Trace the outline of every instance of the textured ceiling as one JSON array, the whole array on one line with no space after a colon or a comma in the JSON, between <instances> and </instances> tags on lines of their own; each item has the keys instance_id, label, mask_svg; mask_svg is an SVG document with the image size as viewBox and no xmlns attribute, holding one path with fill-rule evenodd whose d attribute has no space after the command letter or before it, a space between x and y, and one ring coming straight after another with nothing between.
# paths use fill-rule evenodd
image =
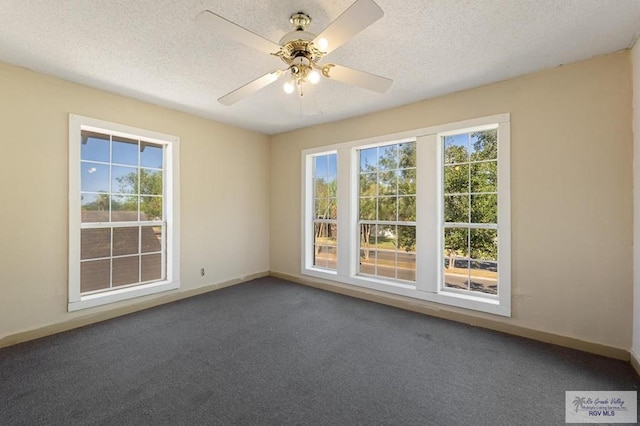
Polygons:
<instances>
[{"instance_id":1,"label":"textured ceiling","mask_svg":"<svg viewBox=\"0 0 640 426\"><path fill-rule=\"evenodd\" d=\"M317 34L352 4L353 0L179 0L1 0L0 5L0 61L202 116L241 127L271 134L359 115L493 82L630 47L640 32L640 0L375 0L386 13L383 17L326 57L323 62L332 62L391 78L395 81L387 93L381 94L324 79L302 103L298 96L285 94L279 81L231 107L220 105L215 99L283 64L279 59L217 36L195 25L194 19L199 12L208 9L276 43L290 29L289 16L301 10L311 16L310 32Z\"/></svg>"}]
</instances>

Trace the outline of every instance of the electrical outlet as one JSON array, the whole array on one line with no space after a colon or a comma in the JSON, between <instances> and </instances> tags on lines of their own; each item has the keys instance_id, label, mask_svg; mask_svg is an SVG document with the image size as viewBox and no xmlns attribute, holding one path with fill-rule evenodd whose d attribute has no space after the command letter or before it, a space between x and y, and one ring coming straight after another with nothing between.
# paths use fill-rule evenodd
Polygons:
<instances>
[{"instance_id":1,"label":"electrical outlet","mask_svg":"<svg viewBox=\"0 0 640 426\"><path fill-rule=\"evenodd\" d=\"M205 269L203 268L201 268L200 273L201 277L205 276Z\"/></svg>"}]
</instances>

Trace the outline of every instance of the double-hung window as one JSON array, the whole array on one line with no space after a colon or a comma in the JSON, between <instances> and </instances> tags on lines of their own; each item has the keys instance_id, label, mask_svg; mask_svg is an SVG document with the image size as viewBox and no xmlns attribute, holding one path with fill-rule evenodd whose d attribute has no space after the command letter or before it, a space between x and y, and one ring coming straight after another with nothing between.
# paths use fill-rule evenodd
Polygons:
<instances>
[{"instance_id":1,"label":"double-hung window","mask_svg":"<svg viewBox=\"0 0 640 426\"><path fill-rule=\"evenodd\" d=\"M359 172L358 225L360 237L359 256L359 274L368 275L415 282L416 262L415 246L416 242L416 156L415 141L404 142L359 149Z\"/></svg>"},{"instance_id":2,"label":"double-hung window","mask_svg":"<svg viewBox=\"0 0 640 426\"><path fill-rule=\"evenodd\" d=\"M313 233L314 237L313 244L313 264L316 267L335 271L337 264L337 157L335 153L313 156L313 187L314 195Z\"/></svg>"},{"instance_id":3,"label":"double-hung window","mask_svg":"<svg viewBox=\"0 0 640 426\"><path fill-rule=\"evenodd\" d=\"M442 183L443 230L442 245L444 260L443 286L449 290L459 290L496 295L498 291L498 177L497 139L498 135L497 124L483 130L478 129L461 133L440 135L440 143L443 149Z\"/></svg>"},{"instance_id":4,"label":"double-hung window","mask_svg":"<svg viewBox=\"0 0 640 426\"><path fill-rule=\"evenodd\" d=\"M492 116L303 151L304 204L303 209L303 249L302 274L430 301L507 316L511 314L510 267L510 130L508 113Z\"/></svg>"},{"instance_id":5,"label":"double-hung window","mask_svg":"<svg viewBox=\"0 0 640 426\"><path fill-rule=\"evenodd\" d=\"M179 284L178 253L178 233L177 174L178 139L171 136L74 115L70 115L70 183L69 310L75 310L177 288Z\"/></svg>"},{"instance_id":6,"label":"double-hung window","mask_svg":"<svg viewBox=\"0 0 640 426\"><path fill-rule=\"evenodd\" d=\"M309 226L305 227L305 241L310 240L310 244L304 247L305 253L304 259L306 263L304 267L316 269L329 273L335 273L338 261L337 256L338 226L338 201L337 156L336 152L322 152L305 157L305 161L309 163L304 167L309 176L305 181L306 185L305 192L308 196L306 200L305 210L305 221Z\"/></svg>"}]
</instances>

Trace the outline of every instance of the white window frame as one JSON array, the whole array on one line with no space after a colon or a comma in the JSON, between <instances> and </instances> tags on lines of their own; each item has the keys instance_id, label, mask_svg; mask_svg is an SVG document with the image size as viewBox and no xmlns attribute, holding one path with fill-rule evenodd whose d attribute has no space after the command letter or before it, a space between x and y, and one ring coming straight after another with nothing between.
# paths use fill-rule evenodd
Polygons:
<instances>
[{"instance_id":1,"label":"white window frame","mask_svg":"<svg viewBox=\"0 0 640 426\"><path fill-rule=\"evenodd\" d=\"M355 232L360 236L360 225L365 223L384 226L385 224L399 226L411 226L417 229L416 221L402 221L396 220L392 221L372 220L361 220L359 216L359 198L360 166L361 162L360 155L360 151L375 147L384 147L409 143L413 143L417 145L415 138L406 138L399 140L393 140L382 143L378 143L368 146L358 146L354 151L356 158L353 160L357 162L358 173L355 183L358 188L355 198L356 202L355 207L357 211L356 226ZM388 280L395 283L412 285L413 281L409 281L396 278L385 277L381 275L373 274L368 274L360 270L359 260L356 268L358 275L370 279L377 279ZM360 237L358 240L358 253L362 249ZM378 194L375 198L382 198ZM417 198L417 194L413 194ZM397 265L396 272L397 274ZM416 168L417 171L417 163Z\"/></svg>"},{"instance_id":2,"label":"white window frame","mask_svg":"<svg viewBox=\"0 0 640 426\"><path fill-rule=\"evenodd\" d=\"M302 172L302 202L301 274L433 302L504 316L511 316L510 217L510 114L506 113L468 120L304 150L301 152ZM497 297L488 297L484 294L450 291L442 286L442 273L441 228L443 223L441 198L442 136L480 129L489 126L498 127L498 211L499 289ZM358 217L358 150L369 147L412 138L416 140L417 161L416 226L416 284L359 275L357 269L359 240ZM311 156L337 151L338 161L338 269L334 272L311 267L312 258L309 249L313 245L312 222L312 202L313 192L310 181Z\"/></svg>"},{"instance_id":3,"label":"white window frame","mask_svg":"<svg viewBox=\"0 0 640 426\"><path fill-rule=\"evenodd\" d=\"M311 152L308 156L304 157L305 162L303 168L305 174L303 188L303 193L309 195L303 199L304 201L303 229L304 241L311 241L311 245L302 245L302 252L305 254L302 256L303 264L303 269L311 271L318 271L321 275L328 274L336 275L337 271L332 269L319 267L314 265L314 225L319 221L315 217L315 192L313 184L314 178L314 161L316 157L333 154L337 154L337 161L340 162L340 157L335 150ZM339 221L337 220L322 220L326 223L336 223L338 226L338 245L339 247L340 233ZM338 185L338 207L340 204L340 185ZM338 258L338 269L340 264Z\"/></svg>"},{"instance_id":4,"label":"white window frame","mask_svg":"<svg viewBox=\"0 0 640 426\"><path fill-rule=\"evenodd\" d=\"M316 158L328 155L338 155L334 150L329 152L326 152L315 154L309 157L310 165L308 169L310 174L309 179L311 195L310 199L311 203L309 207L310 219L312 223L311 228L312 235L311 236L311 240L315 241L315 224L323 223L328 226L334 224L337 226L337 219L329 219L325 218L321 219L315 217L315 200L316 198L314 182L315 174L314 162ZM324 271L335 272L337 269L321 267L314 264L315 253L314 252L315 248L312 244L310 256L305 256L306 259L310 259L311 261L308 265L308 267Z\"/></svg>"},{"instance_id":5,"label":"white window frame","mask_svg":"<svg viewBox=\"0 0 640 426\"><path fill-rule=\"evenodd\" d=\"M180 288L180 225L179 142L178 137L161 133L74 114L69 114L69 254L68 311L71 312ZM100 292L82 295L80 291L81 200L81 130L106 133L127 138L138 139L165 145L164 187L166 232L166 274L164 280Z\"/></svg>"}]
</instances>

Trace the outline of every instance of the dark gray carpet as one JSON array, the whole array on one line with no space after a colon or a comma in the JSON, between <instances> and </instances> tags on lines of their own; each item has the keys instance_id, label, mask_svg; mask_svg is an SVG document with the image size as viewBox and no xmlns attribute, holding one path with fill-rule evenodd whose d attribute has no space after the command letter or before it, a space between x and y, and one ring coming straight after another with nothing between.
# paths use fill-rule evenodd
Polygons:
<instances>
[{"instance_id":1,"label":"dark gray carpet","mask_svg":"<svg viewBox=\"0 0 640 426\"><path fill-rule=\"evenodd\" d=\"M638 390L640 379L628 363L430 317L297 285L273 278L265 278L79 329L0 350L0 425L71 425L75 424L134 425L250 424L423 425L537 425L564 424L565 390Z\"/></svg>"}]
</instances>

